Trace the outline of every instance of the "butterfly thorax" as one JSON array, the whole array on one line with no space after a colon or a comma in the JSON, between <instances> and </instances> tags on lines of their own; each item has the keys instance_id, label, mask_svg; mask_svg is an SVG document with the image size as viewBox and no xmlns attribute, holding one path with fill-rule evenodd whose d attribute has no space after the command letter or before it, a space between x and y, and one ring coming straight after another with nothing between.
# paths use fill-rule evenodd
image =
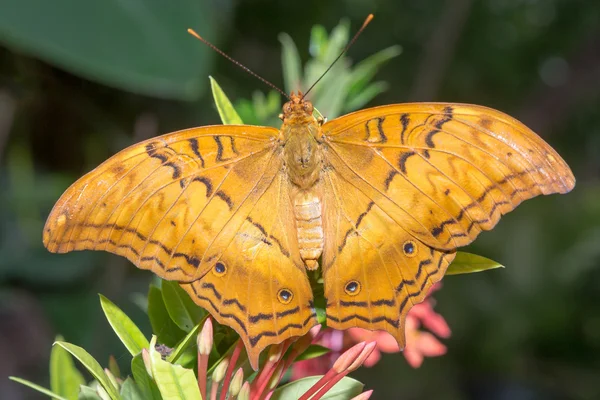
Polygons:
<instances>
[{"instance_id":1,"label":"butterfly thorax","mask_svg":"<svg viewBox=\"0 0 600 400\"><path fill-rule=\"evenodd\" d=\"M322 157L320 147L317 139L320 131L320 126L316 118L312 115L313 107L309 101L302 99L301 94L296 95L293 92L290 97L292 100L285 104L283 108L281 134L284 145L284 149L285 163L290 181L301 189L306 190L310 189L316 183L319 178Z\"/></svg>"},{"instance_id":2,"label":"butterfly thorax","mask_svg":"<svg viewBox=\"0 0 600 400\"><path fill-rule=\"evenodd\" d=\"M290 102L286 103L283 108L281 135L284 145L285 166L291 186L291 200L293 204L300 254L308 270L312 270L318 267L317 261L323 251L324 238L322 222L322 205L318 187L321 170L322 156L318 139L320 131L320 125L312 114L313 106L309 101L302 99L301 92L297 95L292 93Z\"/></svg>"}]
</instances>

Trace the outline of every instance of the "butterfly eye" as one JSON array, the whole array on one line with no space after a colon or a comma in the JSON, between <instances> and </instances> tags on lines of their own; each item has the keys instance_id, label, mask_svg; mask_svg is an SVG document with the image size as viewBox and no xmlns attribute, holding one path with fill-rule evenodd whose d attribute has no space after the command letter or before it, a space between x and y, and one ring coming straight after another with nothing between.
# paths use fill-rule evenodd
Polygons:
<instances>
[{"instance_id":1,"label":"butterfly eye","mask_svg":"<svg viewBox=\"0 0 600 400\"><path fill-rule=\"evenodd\" d=\"M311 114L312 114L313 110L313 105L309 102L304 102L303 104L303 108L306 113Z\"/></svg>"},{"instance_id":2,"label":"butterfly eye","mask_svg":"<svg viewBox=\"0 0 600 400\"><path fill-rule=\"evenodd\" d=\"M404 255L408 257L414 257L417 253L417 246L415 242L411 240L404 242L403 249Z\"/></svg>"},{"instance_id":3,"label":"butterfly eye","mask_svg":"<svg viewBox=\"0 0 600 400\"><path fill-rule=\"evenodd\" d=\"M224 263L220 262L217 262L213 270L216 275L219 276L223 276L227 272L227 268Z\"/></svg>"},{"instance_id":4,"label":"butterfly eye","mask_svg":"<svg viewBox=\"0 0 600 400\"><path fill-rule=\"evenodd\" d=\"M347 283L345 287L345 291L348 295L353 296L357 295L360 291L361 290L361 286L359 282L355 281L351 281Z\"/></svg>"},{"instance_id":5,"label":"butterfly eye","mask_svg":"<svg viewBox=\"0 0 600 400\"><path fill-rule=\"evenodd\" d=\"M290 303L293 297L293 295L291 291L287 289L282 289L278 292L277 296L279 300L282 304L286 304Z\"/></svg>"}]
</instances>

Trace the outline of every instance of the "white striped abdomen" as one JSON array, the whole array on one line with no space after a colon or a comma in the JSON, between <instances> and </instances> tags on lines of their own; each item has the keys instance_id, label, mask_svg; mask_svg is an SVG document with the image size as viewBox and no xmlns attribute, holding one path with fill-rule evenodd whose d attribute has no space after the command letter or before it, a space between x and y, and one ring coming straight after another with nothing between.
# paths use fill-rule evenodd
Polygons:
<instances>
[{"instance_id":1,"label":"white striped abdomen","mask_svg":"<svg viewBox=\"0 0 600 400\"><path fill-rule=\"evenodd\" d=\"M312 270L316 269L318 265L317 261L323 250L323 244L324 238L323 234L321 202L317 195L309 191L297 193L294 199L294 212L296 220L297 231L300 254L306 265L307 269Z\"/></svg>"}]
</instances>

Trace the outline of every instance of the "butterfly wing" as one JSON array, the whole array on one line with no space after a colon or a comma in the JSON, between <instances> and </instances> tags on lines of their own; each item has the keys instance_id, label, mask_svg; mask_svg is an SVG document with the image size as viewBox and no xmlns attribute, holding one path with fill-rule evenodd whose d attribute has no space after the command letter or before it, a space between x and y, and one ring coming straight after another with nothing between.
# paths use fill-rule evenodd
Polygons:
<instances>
[{"instance_id":1,"label":"butterfly wing","mask_svg":"<svg viewBox=\"0 0 600 400\"><path fill-rule=\"evenodd\" d=\"M553 149L524 125L503 113L483 107L453 104L403 104L374 108L350 114L323 125L323 148L327 165L324 182L324 201L326 242L323 255L325 295L328 300L328 324L340 330L355 326L371 329L385 329L394 335L400 344L404 344L403 321L411 305L422 301L431 286L442 277L457 248L468 244L483 230L492 229L503 214L512 210L522 201L540 194L565 193L573 188L575 180L568 166Z\"/></svg>"},{"instance_id":2,"label":"butterfly wing","mask_svg":"<svg viewBox=\"0 0 600 400\"><path fill-rule=\"evenodd\" d=\"M252 367L257 370L259 353L268 345L281 342L289 337L305 335L311 327L317 324L312 292L298 248L290 199L287 176L280 172L252 210L230 243L225 245L221 256L215 259L216 267L200 279L182 286L198 304L210 311L217 320L234 328L243 339Z\"/></svg>"},{"instance_id":3,"label":"butterfly wing","mask_svg":"<svg viewBox=\"0 0 600 400\"><path fill-rule=\"evenodd\" d=\"M255 367L261 350L269 344L279 342L292 335L304 333L310 328L312 293L300 259L295 236L289 234L293 220L290 208L283 205L274 212L286 194L281 188L282 172L281 149L276 140L278 133L277 129L249 126L213 126L175 132L134 145L122 151L73 184L58 201L51 213L44 229L43 240L46 247L54 253L88 249L103 250L125 256L139 268L151 270L162 278L182 282L187 290L198 293L193 298L199 304L209 309L220 322L232 326L245 340ZM285 304L278 302L276 283L292 292L292 299ZM260 227L269 229L275 238L264 237Z\"/></svg>"}]
</instances>

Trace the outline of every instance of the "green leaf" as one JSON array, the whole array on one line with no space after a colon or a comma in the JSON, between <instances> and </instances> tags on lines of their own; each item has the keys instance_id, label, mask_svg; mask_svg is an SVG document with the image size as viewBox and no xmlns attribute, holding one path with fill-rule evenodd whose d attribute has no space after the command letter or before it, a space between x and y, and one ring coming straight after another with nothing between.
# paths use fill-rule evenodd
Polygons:
<instances>
[{"instance_id":1,"label":"green leaf","mask_svg":"<svg viewBox=\"0 0 600 400\"><path fill-rule=\"evenodd\" d=\"M172 362L170 363L175 363L182 354L193 344L195 344L198 333L200 330L202 325L204 324L205 318L203 318L186 336L173 350L169 356L167 357L167 361Z\"/></svg>"},{"instance_id":2,"label":"green leaf","mask_svg":"<svg viewBox=\"0 0 600 400\"><path fill-rule=\"evenodd\" d=\"M207 314L204 310L194 303L190 297L180 286L177 282L171 281L163 281L162 286L162 295L165 306L170 317L177 326L184 331L188 332L194 328L202 319Z\"/></svg>"},{"instance_id":3,"label":"green leaf","mask_svg":"<svg viewBox=\"0 0 600 400\"><path fill-rule=\"evenodd\" d=\"M120 394L124 400L142 400L146 399L142 394L136 384L130 376L122 383Z\"/></svg>"},{"instance_id":4,"label":"green leaf","mask_svg":"<svg viewBox=\"0 0 600 400\"><path fill-rule=\"evenodd\" d=\"M114 387L118 390L116 391L120 391L120 383L108 368L105 368L104 371L106 375L113 387ZM101 395L103 394L101 393L100 393Z\"/></svg>"},{"instance_id":5,"label":"green leaf","mask_svg":"<svg viewBox=\"0 0 600 400\"><path fill-rule=\"evenodd\" d=\"M203 79L211 67L215 52L200 43L186 32L187 27L197 27L205 37L214 38L219 25L227 25L226 16L230 1L219 2L219 7L215 7L209 2L190 0L179 0L176 7L166 8L161 0L133 1L106 0L98 2L65 0L10 0L3 4L0 16L0 41L9 48L38 58L82 77L125 90L157 97L189 100L198 98L205 87ZM111 29L106 29L109 20Z\"/></svg>"},{"instance_id":6,"label":"green leaf","mask_svg":"<svg viewBox=\"0 0 600 400\"><path fill-rule=\"evenodd\" d=\"M280 94L275 91L270 91L266 97L262 91L254 91L252 98L252 103L256 117L260 125L269 125L269 122L278 115L281 109L281 103Z\"/></svg>"},{"instance_id":7,"label":"green leaf","mask_svg":"<svg viewBox=\"0 0 600 400\"><path fill-rule=\"evenodd\" d=\"M12 376L9 376L9 379L16 382L20 383L31 388L48 396L49 396L54 399L63 400L70 400L57 394L48 389L29 381L24 379Z\"/></svg>"},{"instance_id":8,"label":"green leaf","mask_svg":"<svg viewBox=\"0 0 600 400\"><path fill-rule=\"evenodd\" d=\"M151 342L150 355L152 368L152 372L163 399L168 400L172 399L175 400L183 399L190 400L201 400L201 397L196 377L193 370L184 368L178 365L174 365L166 361L162 360L161 356L154 348L154 344L157 340L154 336Z\"/></svg>"},{"instance_id":9,"label":"green leaf","mask_svg":"<svg viewBox=\"0 0 600 400\"><path fill-rule=\"evenodd\" d=\"M149 290L148 299L148 313L153 332L157 334L159 342L160 342L170 347L174 346L187 334L177 326L170 317L165 305L164 302L161 289L152 285Z\"/></svg>"},{"instance_id":10,"label":"green leaf","mask_svg":"<svg viewBox=\"0 0 600 400\"><path fill-rule=\"evenodd\" d=\"M323 56L323 60L327 67L336 59L349 41L350 27L350 22L346 19L342 19L338 25L334 27L331 33L327 44L327 48L325 53Z\"/></svg>"},{"instance_id":11,"label":"green leaf","mask_svg":"<svg viewBox=\"0 0 600 400\"><path fill-rule=\"evenodd\" d=\"M152 378L148 374L142 358L141 354L137 354L132 360L131 365L132 374L136 383L142 394L144 399L161 400L160 393L156 384Z\"/></svg>"},{"instance_id":12,"label":"green leaf","mask_svg":"<svg viewBox=\"0 0 600 400\"><path fill-rule=\"evenodd\" d=\"M132 356L140 353L142 349L148 347L149 343L141 331L125 313L107 298L100 294L101 305L106 317L114 331Z\"/></svg>"},{"instance_id":13,"label":"green leaf","mask_svg":"<svg viewBox=\"0 0 600 400\"><path fill-rule=\"evenodd\" d=\"M354 67L350 77L348 96L352 98L361 94L367 85L373 78L382 65L393 58L399 56L402 52L402 46L391 46L372 55L360 62Z\"/></svg>"},{"instance_id":14,"label":"green leaf","mask_svg":"<svg viewBox=\"0 0 600 400\"><path fill-rule=\"evenodd\" d=\"M108 363L110 372L116 377L120 378L121 376L121 372L117 362L114 356L110 354Z\"/></svg>"},{"instance_id":15,"label":"green leaf","mask_svg":"<svg viewBox=\"0 0 600 400\"><path fill-rule=\"evenodd\" d=\"M325 354L327 354L332 351L328 348L323 346L317 345L310 345L307 350L302 353L299 357L297 357L295 361L307 360L319 357Z\"/></svg>"},{"instance_id":16,"label":"green leaf","mask_svg":"<svg viewBox=\"0 0 600 400\"><path fill-rule=\"evenodd\" d=\"M292 38L286 33L281 33L278 38L282 45L282 62L284 82L284 86L287 93L290 93L301 89L302 79L301 80L302 73L302 69L300 57L296 46Z\"/></svg>"},{"instance_id":17,"label":"green leaf","mask_svg":"<svg viewBox=\"0 0 600 400\"><path fill-rule=\"evenodd\" d=\"M325 28L321 25L314 25L311 30L311 33L309 45L309 51L312 57L318 59L323 58L325 54L327 47L328 38L328 34Z\"/></svg>"},{"instance_id":18,"label":"green leaf","mask_svg":"<svg viewBox=\"0 0 600 400\"><path fill-rule=\"evenodd\" d=\"M387 90L389 85L385 82L375 82L370 85L365 89L362 90L360 94L351 98L346 99L345 104L343 108L344 112L349 112L354 111L363 107L370 101L378 95Z\"/></svg>"},{"instance_id":19,"label":"green leaf","mask_svg":"<svg viewBox=\"0 0 600 400\"><path fill-rule=\"evenodd\" d=\"M335 69L335 71L331 70L327 76L319 83L316 88L318 95L314 100L314 104L318 105L320 110L327 118L332 119L340 115L344 105L348 89L349 72L345 69L341 68Z\"/></svg>"},{"instance_id":20,"label":"green leaf","mask_svg":"<svg viewBox=\"0 0 600 400\"><path fill-rule=\"evenodd\" d=\"M75 400L78 398L79 386L85 383L84 377L77 369L70 354L61 347L55 346L51 349L50 362L50 387L53 392L69 400ZM60 342L63 338L59 336L55 339Z\"/></svg>"},{"instance_id":21,"label":"green leaf","mask_svg":"<svg viewBox=\"0 0 600 400\"><path fill-rule=\"evenodd\" d=\"M80 347L66 342L58 341L53 344L58 345L66 350L70 353L84 365L92 375L107 392L112 400L120 399L116 388L112 384L100 365L87 351Z\"/></svg>"},{"instance_id":22,"label":"green leaf","mask_svg":"<svg viewBox=\"0 0 600 400\"><path fill-rule=\"evenodd\" d=\"M243 123L242 119L236 111L233 105L229 99L216 81L212 76L209 76L212 91L213 99L217 108L219 114L223 124L242 125Z\"/></svg>"},{"instance_id":23,"label":"green leaf","mask_svg":"<svg viewBox=\"0 0 600 400\"><path fill-rule=\"evenodd\" d=\"M270 399L273 400L288 400L297 399L318 381L323 376L313 376L297 380L280 387L274 391ZM364 385L360 382L354 379L347 377L345 377L331 388L321 399L332 400L346 400L356 396L361 393L362 393Z\"/></svg>"},{"instance_id":24,"label":"green leaf","mask_svg":"<svg viewBox=\"0 0 600 400\"><path fill-rule=\"evenodd\" d=\"M457 252L455 259L448 268L445 275L450 275L463 274L477 272L499 268L504 268L504 266L490 259L474 254L463 252Z\"/></svg>"},{"instance_id":25,"label":"green leaf","mask_svg":"<svg viewBox=\"0 0 600 400\"><path fill-rule=\"evenodd\" d=\"M79 389L80 389L78 397L78 400L103 400L102 398L95 389L84 385L81 385Z\"/></svg>"}]
</instances>

